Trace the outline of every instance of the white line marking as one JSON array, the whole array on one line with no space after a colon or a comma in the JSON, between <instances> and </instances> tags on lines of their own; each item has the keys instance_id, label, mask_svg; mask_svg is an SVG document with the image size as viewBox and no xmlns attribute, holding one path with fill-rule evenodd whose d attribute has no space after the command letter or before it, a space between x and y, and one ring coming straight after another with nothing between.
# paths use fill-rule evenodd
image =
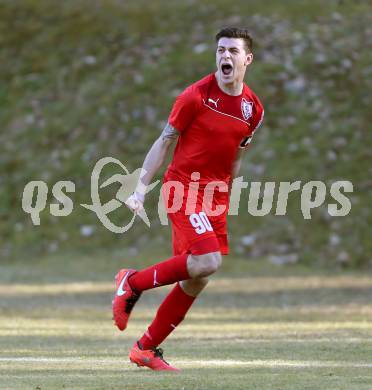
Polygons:
<instances>
[{"instance_id":1,"label":"white line marking","mask_svg":"<svg viewBox=\"0 0 372 390\"><path fill-rule=\"evenodd\" d=\"M181 364L188 366L199 366L232 367L236 366L257 367L309 368L372 368L372 363L339 361L319 361L311 360L307 361L285 360L252 360L248 361L238 360L232 360L228 359L224 360L174 360L174 363ZM110 358L92 359L81 357L62 357L58 358L52 357L8 357L0 357L0 362L13 363L51 363L92 364L122 364L122 358L114 359Z\"/></svg>"},{"instance_id":2,"label":"white line marking","mask_svg":"<svg viewBox=\"0 0 372 390\"><path fill-rule=\"evenodd\" d=\"M258 128L259 128L264 118L264 111L263 109L260 120L259 121L256 126L251 135L252 135L252 138L254 133Z\"/></svg>"},{"instance_id":3,"label":"white line marking","mask_svg":"<svg viewBox=\"0 0 372 390\"><path fill-rule=\"evenodd\" d=\"M250 123L247 122L239 118L234 116L217 110L206 104L204 100L203 99L203 104L207 107L213 111L218 113L232 118L240 121L244 123L249 126L250 126Z\"/></svg>"},{"instance_id":4,"label":"white line marking","mask_svg":"<svg viewBox=\"0 0 372 390\"><path fill-rule=\"evenodd\" d=\"M154 287L158 286L159 284L156 279L157 277L157 271L158 270L154 269L154 275L153 277L154 281L153 283Z\"/></svg>"}]
</instances>

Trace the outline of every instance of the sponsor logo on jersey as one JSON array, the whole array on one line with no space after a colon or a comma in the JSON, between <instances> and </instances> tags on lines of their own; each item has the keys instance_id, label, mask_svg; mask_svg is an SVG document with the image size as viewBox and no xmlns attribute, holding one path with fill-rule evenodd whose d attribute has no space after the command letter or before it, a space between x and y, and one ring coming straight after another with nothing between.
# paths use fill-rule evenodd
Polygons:
<instances>
[{"instance_id":1,"label":"sponsor logo on jersey","mask_svg":"<svg viewBox=\"0 0 372 390\"><path fill-rule=\"evenodd\" d=\"M220 98L219 98L216 100L214 100L210 98L209 97L208 102L209 102L214 104L217 109L218 100L219 102Z\"/></svg>"},{"instance_id":2,"label":"sponsor logo on jersey","mask_svg":"<svg viewBox=\"0 0 372 390\"><path fill-rule=\"evenodd\" d=\"M247 120L252 116L253 106L253 102L247 100L243 98L241 102L241 106L242 114L245 120Z\"/></svg>"}]
</instances>

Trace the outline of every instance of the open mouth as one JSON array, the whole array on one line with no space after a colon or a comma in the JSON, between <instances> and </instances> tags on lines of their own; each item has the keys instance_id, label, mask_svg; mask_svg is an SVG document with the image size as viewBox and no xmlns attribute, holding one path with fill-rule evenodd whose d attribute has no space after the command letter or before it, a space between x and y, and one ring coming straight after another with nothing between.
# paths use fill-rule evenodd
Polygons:
<instances>
[{"instance_id":1,"label":"open mouth","mask_svg":"<svg viewBox=\"0 0 372 390\"><path fill-rule=\"evenodd\" d=\"M227 76L231 74L233 70L233 68L231 64L222 64L221 66L221 70L223 74Z\"/></svg>"}]
</instances>

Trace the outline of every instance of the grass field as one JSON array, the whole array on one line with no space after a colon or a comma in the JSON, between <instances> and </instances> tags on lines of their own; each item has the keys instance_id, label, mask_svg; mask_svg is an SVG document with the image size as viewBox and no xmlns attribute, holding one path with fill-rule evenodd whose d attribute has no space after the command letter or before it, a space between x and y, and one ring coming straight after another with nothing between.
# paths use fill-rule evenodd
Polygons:
<instances>
[{"instance_id":1,"label":"grass field","mask_svg":"<svg viewBox=\"0 0 372 390\"><path fill-rule=\"evenodd\" d=\"M272 266L265 262L250 262L235 258L227 258L219 277L215 277L194 307L187 319L164 344L165 358L183 370L180 374L156 373L130 365L127 356L129 348L146 327L153 315L157 305L166 292L164 288L145 293L136 307L126 332L122 334L114 328L111 318L112 275L120 264L119 256L112 256L101 261L82 256L66 259L50 257L31 262L23 261L2 264L0 275L0 389L115 389L144 389L152 387L163 389L343 389L372 389L372 276L356 273L320 272L297 266L289 268ZM134 259L131 265L138 266L141 259Z\"/></svg>"}]
</instances>

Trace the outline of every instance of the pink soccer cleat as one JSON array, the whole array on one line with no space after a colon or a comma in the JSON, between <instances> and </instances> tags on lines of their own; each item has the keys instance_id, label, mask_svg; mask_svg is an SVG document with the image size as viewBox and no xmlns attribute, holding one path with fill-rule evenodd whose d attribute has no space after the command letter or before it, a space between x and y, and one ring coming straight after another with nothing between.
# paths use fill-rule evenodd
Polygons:
<instances>
[{"instance_id":1,"label":"pink soccer cleat","mask_svg":"<svg viewBox=\"0 0 372 390\"><path fill-rule=\"evenodd\" d=\"M112 302L113 319L117 327L122 331L126 329L128 320L131 312L135 304L140 297L141 293L137 293L130 287L129 280L130 276L137 272L136 270L132 269L123 269L118 272L115 278L116 284L116 291L114 299Z\"/></svg>"},{"instance_id":2,"label":"pink soccer cleat","mask_svg":"<svg viewBox=\"0 0 372 390\"><path fill-rule=\"evenodd\" d=\"M129 357L130 361L140 367L142 366L147 367L153 370L158 371L174 371L178 372L181 371L177 368L172 366L164 360L163 355L163 350L160 348L154 348L147 350L143 350L138 342L136 342L130 352Z\"/></svg>"}]
</instances>

